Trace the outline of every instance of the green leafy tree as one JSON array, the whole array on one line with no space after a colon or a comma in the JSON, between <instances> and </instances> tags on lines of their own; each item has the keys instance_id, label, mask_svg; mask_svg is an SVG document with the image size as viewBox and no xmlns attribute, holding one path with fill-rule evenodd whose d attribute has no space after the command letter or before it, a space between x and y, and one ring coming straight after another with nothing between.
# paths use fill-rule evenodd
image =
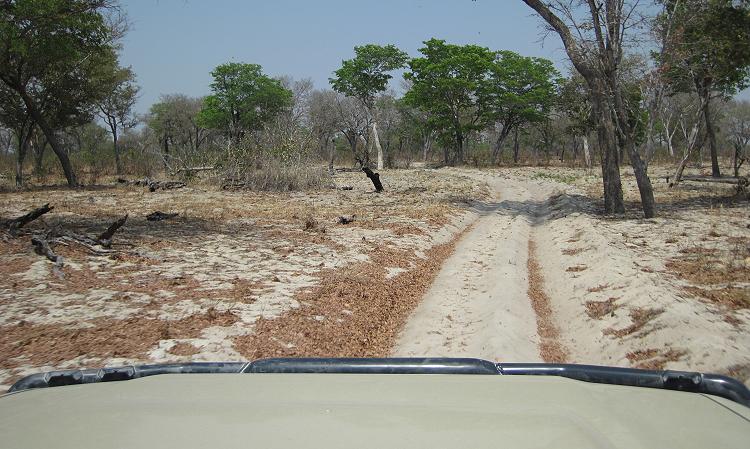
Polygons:
<instances>
[{"instance_id":1,"label":"green leafy tree","mask_svg":"<svg viewBox=\"0 0 750 449\"><path fill-rule=\"evenodd\" d=\"M489 99L490 105L488 114L498 126L498 135L492 154L493 161L497 162L504 140L516 129L525 124L543 121L547 117L557 98L558 79L560 75L549 59L525 57L511 51L499 51L494 62L490 67L489 78L479 94Z\"/></svg>"},{"instance_id":2,"label":"green leafy tree","mask_svg":"<svg viewBox=\"0 0 750 449\"><path fill-rule=\"evenodd\" d=\"M97 105L99 115L107 125L112 136L116 170L117 175L122 174L122 166L118 144L118 140L119 134L126 130L135 126L138 121L133 112L133 108L137 99L139 88L135 83L135 76L130 68L118 68L113 74L111 82L111 87L108 91L106 96L99 101Z\"/></svg>"},{"instance_id":3,"label":"green leafy tree","mask_svg":"<svg viewBox=\"0 0 750 449\"><path fill-rule=\"evenodd\" d=\"M212 94L206 97L198 117L198 123L205 128L216 129L225 132L232 142L237 144L247 132L257 131L283 110L291 105L293 93L284 87L280 81L264 75L259 64L229 63L217 66L211 73L214 79L211 85Z\"/></svg>"},{"instance_id":4,"label":"green leafy tree","mask_svg":"<svg viewBox=\"0 0 750 449\"><path fill-rule=\"evenodd\" d=\"M375 100L378 94L385 91L392 76L391 72L404 67L408 59L408 55L393 45L382 46L373 44L354 47L355 58L342 61L342 67L335 71L335 78L328 79L334 90L349 96L359 99L365 106L372 119L371 126L372 139L377 150L377 168L382 169L384 164L383 153L378 133L378 114Z\"/></svg>"},{"instance_id":5,"label":"green leafy tree","mask_svg":"<svg viewBox=\"0 0 750 449\"><path fill-rule=\"evenodd\" d=\"M713 177L721 176L718 157L714 116L711 111L712 99L718 96L730 96L748 85L750 74L750 0L662 0L664 10L658 19L667 50L660 55L660 66L677 91L686 92L695 89L701 100L702 114L711 154Z\"/></svg>"},{"instance_id":6,"label":"green leafy tree","mask_svg":"<svg viewBox=\"0 0 750 449\"><path fill-rule=\"evenodd\" d=\"M419 50L425 56L412 59L409 63L409 71L403 76L413 85L403 98L408 104L417 107L427 113L430 126L438 133L439 140L444 144L444 162L448 163L463 162L464 143L469 132L484 128L491 118L492 106L491 98L483 93L488 91L487 78L495 59L495 53L484 47L473 45L463 45L447 44L444 40L432 39L424 42L425 46Z\"/></svg>"},{"instance_id":7,"label":"green leafy tree","mask_svg":"<svg viewBox=\"0 0 750 449\"><path fill-rule=\"evenodd\" d=\"M69 185L76 186L77 180L66 151L55 132L70 123L80 122L91 116L93 106L106 92L107 79L116 66L115 42L123 30L122 21L112 14L116 10L109 0L11 0L0 3L0 82L18 94L29 115L42 131L60 161Z\"/></svg>"}]
</instances>

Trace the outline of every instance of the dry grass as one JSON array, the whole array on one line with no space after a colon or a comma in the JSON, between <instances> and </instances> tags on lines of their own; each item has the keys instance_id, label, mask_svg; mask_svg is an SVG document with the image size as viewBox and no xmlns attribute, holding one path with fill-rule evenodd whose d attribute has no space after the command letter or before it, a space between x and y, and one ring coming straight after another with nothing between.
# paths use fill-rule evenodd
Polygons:
<instances>
[{"instance_id":1,"label":"dry grass","mask_svg":"<svg viewBox=\"0 0 750 449\"><path fill-rule=\"evenodd\" d=\"M537 332L540 337L540 355L545 362L552 363L564 363L568 356L568 351L559 341L559 331L555 324L550 299L544 288L544 280L541 268L536 257L536 243L529 239L528 246L528 256L527 265L529 285L528 288L528 294L537 319Z\"/></svg>"},{"instance_id":2,"label":"dry grass","mask_svg":"<svg viewBox=\"0 0 750 449\"><path fill-rule=\"evenodd\" d=\"M427 252L425 259L419 259L411 252L381 246L376 248L370 253L371 261L351 265L342 270L328 270L322 273L319 285L310 291L300 293L296 298L302 305L275 319L262 319L257 322L254 334L234 338L234 348L249 359L268 357L383 357L388 356L399 331L432 282L443 262L452 252L455 244L462 234L458 234L447 244L435 246ZM409 268L413 264L413 268L387 279L385 267Z\"/></svg>"},{"instance_id":3,"label":"dry grass","mask_svg":"<svg viewBox=\"0 0 750 449\"><path fill-rule=\"evenodd\" d=\"M675 362L681 360L688 352L671 348L665 350L663 349L650 348L643 350L630 351L626 356L631 363L636 368L652 370L663 370L668 362Z\"/></svg>"},{"instance_id":4,"label":"dry grass","mask_svg":"<svg viewBox=\"0 0 750 449\"><path fill-rule=\"evenodd\" d=\"M635 307L630 310L630 317L633 324L621 329L608 328L603 331L604 335L609 335L620 338L633 334L642 330L644 326L664 312L664 309L650 308L645 308Z\"/></svg>"},{"instance_id":5,"label":"dry grass","mask_svg":"<svg viewBox=\"0 0 750 449\"><path fill-rule=\"evenodd\" d=\"M53 365L83 356L90 359L121 358L147 359L147 352L157 344L160 340L194 338L198 337L203 329L210 326L228 326L238 321L238 317L228 311L219 313L210 311L203 314L196 314L180 320L173 321L158 319L142 314L121 320L115 319L97 319L87 322L87 327L57 325L53 324L30 324L22 321L15 325L0 327L0 352L1 368L10 369L30 364L37 365Z\"/></svg>"},{"instance_id":6,"label":"dry grass","mask_svg":"<svg viewBox=\"0 0 750 449\"><path fill-rule=\"evenodd\" d=\"M594 287L590 287L586 289L589 293L593 293L600 292L610 287L610 285L608 284L601 284Z\"/></svg>"},{"instance_id":7,"label":"dry grass","mask_svg":"<svg viewBox=\"0 0 750 449\"><path fill-rule=\"evenodd\" d=\"M585 303L587 315L592 318L597 320L602 318L608 315L613 315L615 310L620 306L615 305L616 298L609 298L604 301L588 301Z\"/></svg>"},{"instance_id":8,"label":"dry grass","mask_svg":"<svg viewBox=\"0 0 750 449\"><path fill-rule=\"evenodd\" d=\"M750 280L750 241L733 240L728 249L708 248L699 246L686 248L680 252L684 255L670 259L665 265L673 274L693 284L684 288L687 292L710 302L734 309L750 308L750 288L747 284Z\"/></svg>"},{"instance_id":9,"label":"dry grass","mask_svg":"<svg viewBox=\"0 0 750 449\"><path fill-rule=\"evenodd\" d=\"M577 266L573 266L566 268L565 272L579 272L584 271L589 268L588 267L584 265L575 265Z\"/></svg>"}]
</instances>

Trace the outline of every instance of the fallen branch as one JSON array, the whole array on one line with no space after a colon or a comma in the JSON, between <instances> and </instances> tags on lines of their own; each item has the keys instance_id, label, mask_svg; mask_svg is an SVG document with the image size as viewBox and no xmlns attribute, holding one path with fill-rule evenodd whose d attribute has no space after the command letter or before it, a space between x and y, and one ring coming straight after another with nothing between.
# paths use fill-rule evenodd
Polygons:
<instances>
[{"instance_id":1,"label":"fallen branch","mask_svg":"<svg viewBox=\"0 0 750 449\"><path fill-rule=\"evenodd\" d=\"M173 218L179 215L178 213L165 213L158 211L156 211L152 213L147 215L146 218L149 221L159 221Z\"/></svg>"},{"instance_id":2,"label":"fallen branch","mask_svg":"<svg viewBox=\"0 0 750 449\"><path fill-rule=\"evenodd\" d=\"M176 181L152 181L148 183L149 192L153 192L159 189L164 190L169 190L182 188L186 186L186 182Z\"/></svg>"},{"instance_id":3,"label":"fallen branch","mask_svg":"<svg viewBox=\"0 0 750 449\"><path fill-rule=\"evenodd\" d=\"M199 167L185 167L177 169L174 173L177 174L184 172L206 171L215 170L218 168L214 166L201 166Z\"/></svg>"},{"instance_id":4,"label":"fallen branch","mask_svg":"<svg viewBox=\"0 0 750 449\"><path fill-rule=\"evenodd\" d=\"M49 245L49 244L46 238L38 235L32 236L31 242L34 246L34 249L37 254L45 256L49 260L55 263L59 266L62 266L63 262L62 256L56 255Z\"/></svg>"},{"instance_id":5,"label":"fallen branch","mask_svg":"<svg viewBox=\"0 0 750 449\"><path fill-rule=\"evenodd\" d=\"M9 221L7 224L11 232L21 228L30 222L38 218L54 209L54 206L51 206L47 203L41 207L37 208L26 214L22 216Z\"/></svg>"},{"instance_id":6,"label":"fallen branch","mask_svg":"<svg viewBox=\"0 0 750 449\"><path fill-rule=\"evenodd\" d=\"M116 231L124 225L128 217L128 213L125 216L117 220L108 227L106 231L101 234L96 240L98 244L105 248L109 248L111 245L113 237Z\"/></svg>"}]
</instances>

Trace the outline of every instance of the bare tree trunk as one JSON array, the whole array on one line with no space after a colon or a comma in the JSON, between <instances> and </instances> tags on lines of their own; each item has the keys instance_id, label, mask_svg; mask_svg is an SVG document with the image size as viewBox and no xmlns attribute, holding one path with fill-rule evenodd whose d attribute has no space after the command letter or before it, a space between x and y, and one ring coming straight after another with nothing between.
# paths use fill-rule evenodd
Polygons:
<instances>
[{"instance_id":1,"label":"bare tree trunk","mask_svg":"<svg viewBox=\"0 0 750 449\"><path fill-rule=\"evenodd\" d=\"M326 144L328 147L329 154L329 158L328 169L330 174L333 175L334 171L335 149L336 151L335 145L335 141L332 139L326 139Z\"/></svg>"},{"instance_id":2,"label":"bare tree trunk","mask_svg":"<svg viewBox=\"0 0 750 449\"><path fill-rule=\"evenodd\" d=\"M588 137L585 133L582 137L583 145L584 158L586 166L590 168L592 164L591 157L590 149L589 144Z\"/></svg>"},{"instance_id":3,"label":"bare tree trunk","mask_svg":"<svg viewBox=\"0 0 750 449\"><path fill-rule=\"evenodd\" d=\"M519 154L520 150L519 143L519 132L517 127L514 132L514 141L513 152L514 164L518 164L519 160Z\"/></svg>"},{"instance_id":4,"label":"bare tree trunk","mask_svg":"<svg viewBox=\"0 0 750 449\"><path fill-rule=\"evenodd\" d=\"M384 167L384 155L382 147L380 143L377 127L377 122L373 120L371 127L371 133L374 145L377 152L377 169L381 171Z\"/></svg>"},{"instance_id":5,"label":"bare tree trunk","mask_svg":"<svg viewBox=\"0 0 750 449\"><path fill-rule=\"evenodd\" d=\"M696 146L698 134L699 132L700 122L696 121L689 135L685 152L681 161L676 170L673 181L669 183L669 186L672 187L680 182L685 168L690 156L692 152Z\"/></svg>"}]
</instances>

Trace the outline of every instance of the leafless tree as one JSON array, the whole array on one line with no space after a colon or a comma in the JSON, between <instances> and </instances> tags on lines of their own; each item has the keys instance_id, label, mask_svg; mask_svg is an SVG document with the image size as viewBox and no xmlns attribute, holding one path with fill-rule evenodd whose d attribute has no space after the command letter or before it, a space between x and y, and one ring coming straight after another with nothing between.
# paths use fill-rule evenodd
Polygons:
<instances>
[{"instance_id":1,"label":"leafless tree","mask_svg":"<svg viewBox=\"0 0 750 449\"><path fill-rule=\"evenodd\" d=\"M639 188L644 215L649 218L655 216L655 205L652 186L647 173L647 166L636 147L635 128L629 119L627 99L623 91L620 71L628 40L628 33L644 22L639 15L640 0L558 0L552 1L522 0L533 9L562 40L566 51L575 68L585 79L591 100L601 156L604 193L605 213L619 213L625 211L619 167L621 147L627 151Z\"/></svg>"}]
</instances>

